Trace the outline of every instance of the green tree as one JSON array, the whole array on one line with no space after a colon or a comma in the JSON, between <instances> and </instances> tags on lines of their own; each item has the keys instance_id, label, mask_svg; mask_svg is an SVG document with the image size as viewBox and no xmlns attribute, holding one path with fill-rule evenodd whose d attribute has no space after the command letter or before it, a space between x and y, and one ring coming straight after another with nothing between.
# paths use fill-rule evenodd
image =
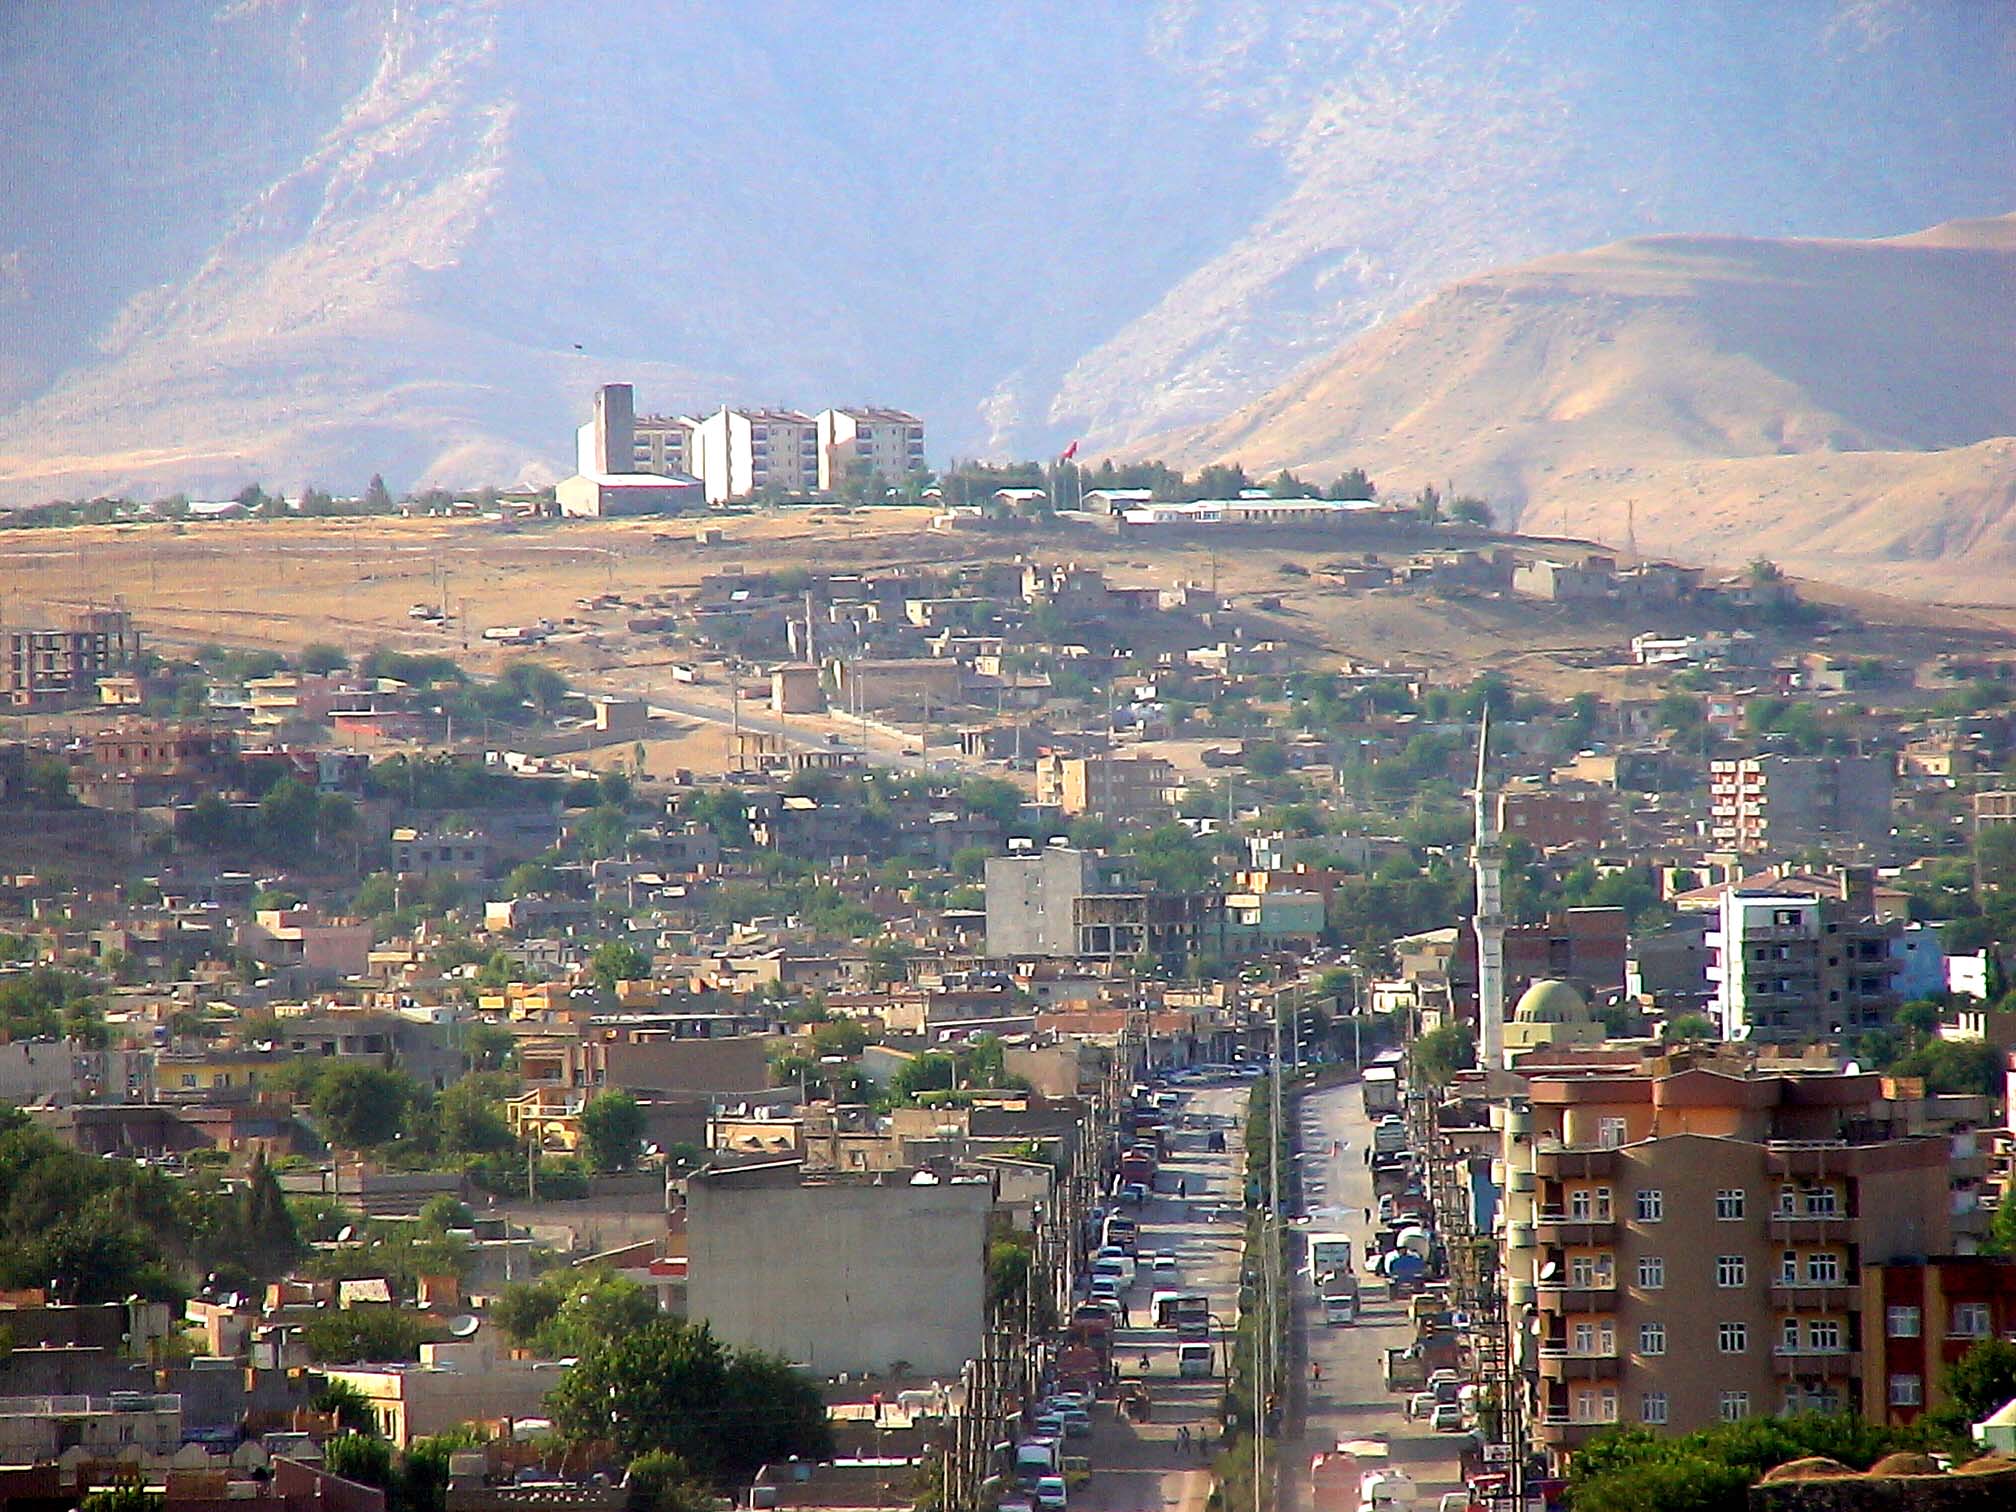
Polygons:
<instances>
[{"instance_id":1,"label":"green tree","mask_svg":"<svg viewBox=\"0 0 2016 1512\"><path fill-rule=\"evenodd\" d=\"M914 953L900 941L885 936L870 943L867 951L869 980L876 985L886 985L903 982L908 977L908 964Z\"/></svg>"},{"instance_id":2,"label":"green tree","mask_svg":"<svg viewBox=\"0 0 2016 1512\"><path fill-rule=\"evenodd\" d=\"M1494 523L1493 510L1488 502L1479 497L1464 495L1454 499L1449 506L1449 518L1458 523L1488 528Z\"/></svg>"},{"instance_id":3,"label":"green tree","mask_svg":"<svg viewBox=\"0 0 2016 1512\"><path fill-rule=\"evenodd\" d=\"M860 1055L869 1042L867 1031L859 1022L851 1019L840 1019L817 1026L811 1036L813 1053L818 1056L841 1056L851 1059Z\"/></svg>"},{"instance_id":4,"label":"green tree","mask_svg":"<svg viewBox=\"0 0 2016 1512\"><path fill-rule=\"evenodd\" d=\"M1416 1039L1412 1051L1412 1065L1431 1083L1438 1086L1448 1083L1458 1071L1474 1067L1476 1058L1474 1035L1466 1024L1449 1024L1427 1032Z\"/></svg>"},{"instance_id":5,"label":"green tree","mask_svg":"<svg viewBox=\"0 0 2016 1512\"><path fill-rule=\"evenodd\" d=\"M1962 1424L1971 1424L1993 1413L2016 1397L2016 1345L2001 1339L1985 1339L1972 1345L1962 1357L1946 1369L1945 1384L1951 1410Z\"/></svg>"},{"instance_id":6,"label":"green tree","mask_svg":"<svg viewBox=\"0 0 2016 1512\"><path fill-rule=\"evenodd\" d=\"M660 1318L621 1336L592 1344L567 1371L547 1400L557 1430L571 1442L612 1441L627 1459L654 1452L678 1455L696 1474L716 1484L744 1482L762 1464L829 1454L831 1440L820 1395L811 1382L770 1356L725 1350L704 1326Z\"/></svg>"},{"instance_id":7,"label":"green tree","mask_svg":"<svg viewBox=\"0 0 2016 1512\"><path fill-rule=\"evenodd\" d=\"M709 1488L693 1474L691 1468L680 1455L663 1451L651 1451L632 1460L625 1473L624 1484L630 1493L628 1504L638 1512L714 1512L715 1500Z\"/></svg>"},{"instance_id":8,"label":"green tree","mask_svg":"<svg viewBox=\"0 0 2016 1512\"><path fill-rule=\"evenodd\" d=\"M595 1170L603 1172L626 1171L634 1166L641 1152L646 1125L644 1113L633 1095L623 1090L607 1090L589 1100L582 1109L581 1118L584 1150Z\"/></svg>"},{"instance_id":9,"label":"green tree","mask_svg":"<svg viewBox=\"0 0 2016 1512\"><path fill-rule=\"evenodd\" d=\"M326 642L313 642L304 647L298 658L298 665L303 672L314 674L325 674L345 669L350 665L348 655L339 646Z\"/></svg>"},{"instance_id":10,"label":"green tree","mask_svg":"<svg viewBox=\"0 0 2016 1512\"><path fill-rule=\"evenodd\" d=\"M240 1199L240 1214L235 1240L240 1260L254 1277L267 1280L283 1274L304 1250L292 1215L276 1178L263 1154L256 1155Z\"/></svg>"},{"instance_id":11,"label":"green tree","mask_svg":"<svg viewBox=\"0 0 2016 1512\"><path fill-rule=\"evenodd\" d=\"M1687 1041L1705 1041L1718 1039L1719 1035L1714 1022L1702 1014L1682 1014L1666 1022L1662 1029L1661 1038L1668 1043Z\"/></svg>"},{"instance_id":12,"label":"green tree","mask_svg":"<svg viewBox=\"0 0 2016 1512\"><path fill-rule=\"evenodd\" d=\"M397 1307L359 1306L316 1317L303 1327L301 1337L312 1361L337 1365L418 1360L420 1345L430 1334L417 1315Z\"/></svg>"},{"instance_id":13,"label":"green tree","mask_svg":"<svg viewBox=\"0 0 2016 1512\"><path fill-rule=\"evenodd\" d=\"M971 812L993 818L1004 827L1013 826L1020 814L1024 800L1021 790L1013 784L997 778L971 777L960 784L961 803Z\"/></svg>"},{"instance_id":14,"label":"green tree","mask_svg":"<svg viewBox=\"0 0 2016 1512\"><path fill-rule=\"evenodd\" d=\"M596 980L605 992L613 992L618 981L642 981L651 978L652 958L639 947L627 941L608 940L597 946L590 959L590 969Z\"/></svg>"},{"instance_id":15,"label":"green tree","mask_svg":"<svg viewBox=\"0 0 2016 1512\"><path fill-rule=\"evenodd\" d=\"M392 1448L386 1441L371 1434L351 1432L330 1439L322 1447L322 1469L339 1478L385 1490L392 1488L395 1473Z\"/></svg>"},{"instance_id":16,"label":"green tree","mask_svg":"<svg viewBox=\"0 0 2016 1512\"><path fill-rule=\"evenodd\" d=\"M311 853L317 839L321 800L315 790L291 777L283 777L269 789L259 803L258 826L262 845L277 854L299 856Z\"/></svg>"},{"instance_id":17,"label":"green tree","mask_svg":"<svg viewBox=\"0 0 2016 1512\"><path fill-rule=\"evenodd\" d=\"M369 1397L359 1388L347 1380L325 1380L322 1386L309 1401L311 1411L333 1415L340 1430L353 1433L374 1433L376 1428L376 1418Z\"/></svg>"},{"instance_id":18,"label":"green tree","mask_svg":"<svg viewBox=\"0 0 2016 1512\"><path fill-rule=\"evenodd\" d=\"M311 1103L316 1117L334 1143L352 1149L372 1148L387 1143L399 1132L417 1090L409 1078L383 1068L352 1062L326 1068L316 1080Z\"/></svg>"},{"instance_id":19,"label":"green tree","mask_svg":"<svg viewBox=\"0 0 2016 1512\"><path fill-rule=\"evenodd\" d=\"M381 475L374 472L360 501L362 508L368 513L375 514L390 513L394 507L394 501Z\"/></svg>"},{"instance_id":20,"label":"green tree","mask_svg":"<svg viewBox=\"0 0 2016 1512\"><path fill-rule=\"evenodd\" d=\"M90 1492L77 1503L77 1512L163 1512L167 1499L160 1493L149 1491L137 1484L128 1484Z\"/></svg>"}]
</instances>

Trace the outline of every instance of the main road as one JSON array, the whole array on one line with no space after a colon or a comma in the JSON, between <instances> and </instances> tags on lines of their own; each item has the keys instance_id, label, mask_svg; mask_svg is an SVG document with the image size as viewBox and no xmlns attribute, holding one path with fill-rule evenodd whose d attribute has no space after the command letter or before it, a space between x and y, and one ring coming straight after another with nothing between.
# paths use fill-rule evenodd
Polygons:
<instances>
[{"instance_id":1,"label":"main road","mask_svg":"<svg viewBox=\"0 0 2016 1512\"><path fill-rule=\"evenodd\" d=\"M1303 1245L1292 1246L1291 1253L1306 1257L1293 1285L1294 1315L1305 1376L1300 1436L1283 1439L1282 1507L1288 1512L1355 1512L1355 1497L1337 1507L1335 1492L1320 1501L1310 1474L1311 1458L1349 1440L1384 1440L1390 1463L1415 1479L1423 1509L1433 1509L1442 1492L1461 1489L1458 1434L1433 1432L1427 1423L1405 1416L1406 1395L1386 1393L1382 1385L1383 1351L1412 1341L1405 1305L1389 1297L1385 1284L1364 1270L1363 1253L1372 1230L1365 1217L1375 1200L1365 1155L1370 1146L1371 1126L1356 1084L1309 1093L1301 1101L1301 1174L1309 1231L1349 1232L1361 1287L1361 1313L1355 1325L1326 1326Z\"/></svg>"}]
</instances>

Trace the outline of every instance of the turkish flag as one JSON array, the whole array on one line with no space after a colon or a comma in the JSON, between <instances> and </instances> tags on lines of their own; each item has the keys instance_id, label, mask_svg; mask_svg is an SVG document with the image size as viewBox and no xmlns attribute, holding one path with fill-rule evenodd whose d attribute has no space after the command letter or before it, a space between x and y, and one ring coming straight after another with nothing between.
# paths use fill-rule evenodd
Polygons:
<instances>
[{"instance_id":1,"label":"turkish flag","mask_svg":"<svg viewBox=\"0 0 2016 1512\"><path fill-rule=\"evenodd\" d=\"M1075 440L1063 451L1060 457L1060 461L1069 461L1076 457L1079 445L1079 441Z\"/></svg>"}]
</instances>

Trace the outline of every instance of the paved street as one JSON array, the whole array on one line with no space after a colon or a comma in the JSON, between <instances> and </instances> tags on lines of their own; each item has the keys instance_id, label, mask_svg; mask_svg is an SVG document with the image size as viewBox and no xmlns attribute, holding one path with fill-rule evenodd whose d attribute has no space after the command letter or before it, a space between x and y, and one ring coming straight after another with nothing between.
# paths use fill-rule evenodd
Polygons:
<instances>
[{"instance_id":1,"label":"paved street","mask_svg":"<svg viewBox=\"0 0 2016 1512\"><path fill-rule=\"evenodd\" d=\"M1144 1274L1127 1294L1133 1325L1118 1332L1115 1359L1125 1374L1138 1374L1140 1358L1147 1356L1153 1416L1141 1425L1101 1410L1092 1439L1073 1442L1073 1451L1087 1454L1095 1470L1090 1484L1072 1496L1073 1512L1197 1512L1210 1491L1202 1440L1213 1433L1224 1380L1177 1380L1174 1332L1144 1327L1154 1290L1199 1290L1211 1295L1213 1312L1232 1325L1241 1234L1239 1181L1235 1164L1241 1157L1243 1134L1228 1125L1226 1154L1206 1154L1206 1129L1175 1129L1169 1157L1158 1172L1158 1190L1141 1215L1140 1250L1173 1252L1179 1264L1178 1280L1156 1282ZM1194 1090L1178 1112L1242 1120L1248 1089L1244 1085ZM1194 1443L1187 1458L1178 1452L1179 1429L1188 1426ZM1175 1196L1179 1180L1187 1187L1187 1198ZM1223 1204L1224 1219L1208 1216Z\"/></svg>"},{"instance_id":2,"label":"paved street","mask_svg":"<svg viewBox=\"0 0 2016 1512\"><path fill-rule=\"evenodd\" d=\"M1303 1179L1311 1230L1347 1232L1354 1238L1363 1309L1357 1325L1326 1327L1301 1245L1293 1252L1304 1265L1293 1287L1306 1374L1311 1364L1322 1367L1320 1385L1306 1377L1302 1437L1285 1445L1283 1505L1292 1512L1355 1512L1355 1496L1338 1507L1334 1493L1319 1505L1313 1494L1309 1472L1311 1457L1347 1439L1384 1439L1390 1446L1390 1463L1415 1478L1423 1507L1432 1509L1443 1491L1460 1489L1457 1435L1436 1433L1404 1416L1405 1396L1388 1394L1380 1384L1383 1349L1407 1344L1412 1336L1403 1308L1388 1298L1384 1283L1365 1274L1362 1249L1369 1231L1364 1212L1373 1202L1371 1179L1364 1158L1372 1133L1356 1084L1307 1095L1302 1102ZM1333 1139L1340 1147L1334 1159L1328 1152Z\"/></svg>"}]
</instances>

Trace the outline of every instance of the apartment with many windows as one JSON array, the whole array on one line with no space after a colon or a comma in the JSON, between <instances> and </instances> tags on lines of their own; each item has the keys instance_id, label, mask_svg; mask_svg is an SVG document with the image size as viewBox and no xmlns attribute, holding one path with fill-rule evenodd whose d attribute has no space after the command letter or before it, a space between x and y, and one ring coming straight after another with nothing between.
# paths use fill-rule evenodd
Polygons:
<instances>
[{"instance_id":1,"label":"apartment with many windows","mask_svg":"<svg viewBox=\"0 0 2016 1512\"><path fill-rule=\"evenodd\" d=\"M691 472L701 480L709 504L771 491L794 496L819 490L821 474L817 423L811 415L784 409L736 409L725 407L695 425L691 437Z\"/></svg>"},{"instance_id":2,"label":"apartment with many windows","mask_svg":"<svg viewBox=\"0 0 2016 1512\"><path fill-rule=\"evenodd\" d=\"M863 408L827 408L816 416L820 489L831 492L858 474L889 485L925 469L925 441L923 424L916 416L895 409Z\"/></svg>"},{"instance_id":3,"label":"apartment with many windows","mask_svg":"<svg viewBox=\"0 0 2016 1512\"><path fill-rule=\"evenodd\" d=\"M1522 1067L1526 1096L1493 1109L1499 1130L1508 1303L1527 1324L1518 1337L1536 1443L1561 1458L1609 1423L1644 1423L1684 1431L1764 1413L1857 1410L1862 1402L1869 1323L1863 1299L1868 1271L1946 1252L1949 1236L1948 1139L1909 1133L1880 1076L1756 1068L1731 1054L1646 1058L1623 1047L1608 1054Z\"/></svg>"},{"instance_id":4,"label":"apartment with many windows","mask_svg":"<svg viewBox=\"0 0 2016 1512\"><path fill-rule=\"evenodd\" d=\"M1875 858L1887 857L1890 851L1894 768L1889 755L1808 756L1765 754L1756 757L1713 761L1710 766L1711 834L1717 848L1749 853L1788 853L1811 846L1859 846Z\"/></svg>"},{"instance_id":5,"label":"apartment with many windows","mask_svg":"<svg viewBox=\"0 0 2016 1512\"><path fill-rule=\"evenodd\" d=\"M1863 867L1838 872L1838 897L1768 885L1756 889L1732 884L1720 891L1715 922L1705 937L1714 1010L1724 1039L1787 1043L1838 1039L1887 1025L1900 1003L1895 981L1902 964L1892 942L1902 935L1902 925L1876 917L1872 874Z\"/></svg>"}]
</instances>

